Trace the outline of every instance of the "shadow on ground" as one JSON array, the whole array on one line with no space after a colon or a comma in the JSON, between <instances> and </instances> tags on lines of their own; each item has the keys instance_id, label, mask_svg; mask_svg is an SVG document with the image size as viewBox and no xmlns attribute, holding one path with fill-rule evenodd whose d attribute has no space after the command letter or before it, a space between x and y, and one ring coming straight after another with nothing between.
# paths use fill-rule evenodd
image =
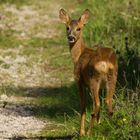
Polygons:
<instances>
[{"instance_id":1,"label":"shadow on ground","mask_svg":"<svg viewBox=\"0 0 140 140\"><path fill-rule=\"evenodd\" d=\"M0 106L6 115L7 114L12 114L15 116L22 116L26 117L30 116L34 116L38 118L49 118L56 121L61 122L64 117L64 113L65 114L72 117L76 114L74 114L74 110L78 111L78 113L80 109L79 106L79 97L76 85L73 82L72 84L68 86L56 87L24 87L4 86L0 87L0 94L5 94L9 97L7 101L2 101L0 102ZM67 135L63 137L48 137L44 136L30 137L25 137L19 136L7 138L13 140L33 139L47 139L53 140L58 139L62 139L68 140L72 139L73 135ZM15 98L15 100L22 99L28 99L29 97L29 101L17 102L12 99Z\"/></svg>"},{"instance_id":2,"label":"shadow on ground","mask_svg":"<svg viewBox=\"0 0 140 140\"><path fill-rule=\"evenodd\" d=\"M60 116L64 116L64 112L65 113L71 116L75 112L72 110L75 110L79 112L80 108L79 107L79 96L76 85L73 82L70 86L54 87L18 87L18 88L11 86L13 87L0 87L0 92L5 94L10 97L10 96L17 97L17 99L21 97L28 99L32 99L26 102L24 102L18 103L16 106L16 102L10 102L3 103L3 107L4 107L12 111L14 111L11 106L15 106L16 110L16 115L18 112L20 116L24 115L20 109L21 108L22 108L27 111L31 111L32 113L31 115L39 117L50 117L51 119L54 118L59 115Z\"/></svg>"},{"instance_id":3,"label":"shadow on ground","mask_svg":"<svg viewBox=\"0 0 140 140\"><path fill-rule=\"evenodd\" d=\"M45 137L39 136L41 137L27 137L29 138L25 137L14 137L9 139L12 140L36 140L34 139L39 140L70 140L74 137L73 136L69 136L59 137Z\"/></svg>"}]
</instances>

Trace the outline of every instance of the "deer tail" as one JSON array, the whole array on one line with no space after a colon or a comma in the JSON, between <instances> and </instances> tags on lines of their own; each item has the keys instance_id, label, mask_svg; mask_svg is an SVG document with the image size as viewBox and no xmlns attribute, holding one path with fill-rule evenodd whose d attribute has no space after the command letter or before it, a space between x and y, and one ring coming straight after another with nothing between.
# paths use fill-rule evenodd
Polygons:
<instances>
[{"instance_id":1,"label":"deer tail","mask_svg":"<svg viewBox=\"0 0 140 140\"><path fill-rule=\"evenodd\" d=\"M100 61L95 64L95 69L100 73L108 73L109 68L110 69L113 69L114 67L112 63L104 61Z\"/></svg>"}]
</instances>

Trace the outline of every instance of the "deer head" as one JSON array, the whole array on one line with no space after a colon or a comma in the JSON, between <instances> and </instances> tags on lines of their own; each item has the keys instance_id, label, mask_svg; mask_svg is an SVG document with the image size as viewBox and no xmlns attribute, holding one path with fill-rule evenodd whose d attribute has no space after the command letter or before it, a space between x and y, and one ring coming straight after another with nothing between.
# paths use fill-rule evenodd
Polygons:
<instances>
[{"instance_id":1,"label":"deer head","mask_svg":"<svg viewBox=\"0 0 140 140\"><path fill-rule=\"evenodd\" d=\"M81 33L83 32L81 32L84 26L87 22L89 18L90 15L90 11L87 9L86 9L78 20L72 20L68 14L64 9L60 9L59 14L59 16L61 20L66 26L67 38L69 43L72 44L76 42L81 36Z\"/></svg>"}]
</instances>

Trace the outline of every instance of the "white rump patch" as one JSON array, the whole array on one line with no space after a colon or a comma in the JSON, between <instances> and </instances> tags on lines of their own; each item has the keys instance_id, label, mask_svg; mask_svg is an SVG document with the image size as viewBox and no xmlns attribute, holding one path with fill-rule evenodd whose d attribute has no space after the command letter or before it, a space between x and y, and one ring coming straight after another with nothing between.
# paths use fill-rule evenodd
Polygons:
<instances>
[{"instance_id":1,"label":"white rump patch","mask_svg":"<svg viewBox=\"0 0 140 140\"><path fill-rule=\"evenodd\" d=\"M107 73L109 69L113 69L114 68L113 64L110 63L105 61L101 61L95 64L95 69L100 73Z\"/></svg>"}]
</instances>

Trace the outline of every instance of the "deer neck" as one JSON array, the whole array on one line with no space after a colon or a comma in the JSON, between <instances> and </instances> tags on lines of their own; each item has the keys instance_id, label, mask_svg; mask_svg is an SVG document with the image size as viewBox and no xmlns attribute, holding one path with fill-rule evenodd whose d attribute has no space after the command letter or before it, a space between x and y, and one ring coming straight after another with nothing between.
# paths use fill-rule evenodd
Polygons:
<instances>
[{"instance_id":1,"label":"deer neck","mask_svg":"<svg viewBox=\"0 0 140 140\"><path fill-rule=\"evenodd\" d=\"M73 62L75 65L78 61L80 56L85 48L85 45L83 39L80 37L75 43L71 44L69 44L70 46L70 51Z\"/></svg>"}]
</instances>

